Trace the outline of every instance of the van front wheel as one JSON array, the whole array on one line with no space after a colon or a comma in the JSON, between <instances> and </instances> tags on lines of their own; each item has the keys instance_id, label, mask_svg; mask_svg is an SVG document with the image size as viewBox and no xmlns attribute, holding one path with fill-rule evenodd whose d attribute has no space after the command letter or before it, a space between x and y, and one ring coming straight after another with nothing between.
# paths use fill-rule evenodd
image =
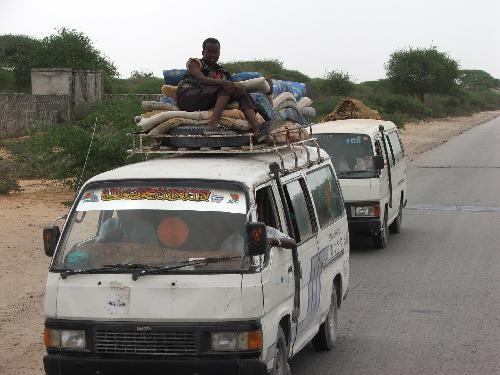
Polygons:
<instances>
[{"instance_id":1,"label":"van front wheel","mask_svg":"<svg viewBox=\"0 0 500 375\"><path fill-rule=\"evenodd\" d=\"M382 249L386 247L387 243L388 227L387 219L388 213L386 209L385 211L383 221L383 225L380 232L376 235L373 238L374 247L378 249Z\"/></svg>"},{"instance_id":2,"label":"van front wheel","mask_svg":"<svg viewBox=\"0 0 500 375\"><path fill-rule=\"evenodd\" d=\"M334 284L332 294L332 298L329 311L325 320L321 325L318 332L313 339L312 343L315 349L319 351L326 351L331 350L334 346L337 336L337 321L338 317L337 306L337 295L335 286Z\"/></svg>"},{"instance_id":3,"label":"van front wheel","mask_svg":"<svg viewBox=\"0 0 500 375\"><path fill-rule=\"evenodd\" d=\"M399 208L398 215L393 222L389 227L390 233L400 233L402 225L403 217L403 198L402 196Z\"/></svg>"},{"instance_id":4,"label":"van front wheel","mask_svg":"<svg viewBox=\"0 0 500 375\"><path fill-rule=\"evenodd\" d=\"M269 375L286 375L290 374L290 371L288 361L288 350L285 336L283 330L280 325L278 329L278 334L275 349L273 367Z\"/></svg>"}]
</instances>

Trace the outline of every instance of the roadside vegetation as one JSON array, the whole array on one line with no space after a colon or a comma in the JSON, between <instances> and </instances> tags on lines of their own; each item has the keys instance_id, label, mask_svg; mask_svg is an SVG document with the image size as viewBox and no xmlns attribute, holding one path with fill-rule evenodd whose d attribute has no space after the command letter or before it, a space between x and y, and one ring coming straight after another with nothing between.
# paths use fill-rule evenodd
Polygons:
<instances>
[{"instance_id":1,"label":"roadside vegetation","mask_svg":"<svg viewBox=\"0 0 500 375\"><path fill-rule=\"evenodd\" d=\"M461 70L456 60L434 47L424 48L409 48L396 51L390 55L386 64L386 79L356 83L350 73L333 69L321 77L312 78L296 70L287 69L281 60L234 61L221 63L229 70L235 73L243 71L257 71L270 78L303 82L307 85L307 95L313 99L317 113L316 122L333 111L342 98L349 96L360 100L380 113L383 118L394 122L400 127L411 121L451 116L467 115L475 112L500 109L500 81L482 70ZM126 150L132 144L126 133L137 129L132 120L141 110L139 101L132 97L126 97L122 100L106 101L93 108L82 119L76 119L71 123L43 129L33 129L24 137L11 140L0 140L0 146L9 151L14 157L7 159L0 158L0 193L18 190L16 178L51 178L62 179L77 189L97 117L96 133L85 171L82 179L135 160L127 158ZM75 30L63 28L42 40L22 35L0 35L0 92L30 92L30 69L38 67L55 67L81 69L99 69L105 72L105 92L115 94L159 94L164 81L151 72L133 71L128 78L120 78L113 62L95 47L87 36Z\"/></svg>"},{"instance_id":2,"label":"roadside vegetation","mask_svg":"<svg viewBox=\"0 0 500 375\"><path fill-rule=\"evenodd\" d=\"M79 188L79 183L95 175L131 162L137 162L139 158L128 158L127 149L131 149L131 140L126 133L138 130L133 121L133 116L141 112L140 102L136 98L128 97L123 99L107 101L99 104L83 118L69 125L63 124L44 129L35 129L26 136L14 139L0 140L0 146L7 150L13 156L8 159L0 159L0 174L14 181L21 178L36 178L59 179L75 189ZM84 173L82 174L95 126L95 132ZM13 189L14 185L5 183Z\"/></svg>"}]
</instances>

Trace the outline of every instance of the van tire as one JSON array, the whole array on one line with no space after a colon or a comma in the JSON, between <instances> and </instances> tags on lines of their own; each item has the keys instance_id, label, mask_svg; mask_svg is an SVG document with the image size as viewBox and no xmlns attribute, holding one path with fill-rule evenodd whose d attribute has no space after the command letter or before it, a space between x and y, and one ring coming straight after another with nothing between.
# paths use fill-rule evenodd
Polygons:
<instances>
[{"instance_id":1,"label":"van tire","mask_svg":"<svg viewBox=\"0 0 500 375\"><path fill-rule=\"evenodd\" d=\"M278 328L278 333L276 342L276 346L274 348L275 353L274 354L274 358L273 365L270 375L286 375L290 374L290 370L288 362L288 349L284 332L280 324Z\"/></svg>"},{"instance_id":2,"label":"van tire","mask_svg":"<svg viewBox=\"0 0 500 375\"><path fill-rule=\"evenodd\" d=\"M393 223L389 226L389 229L390 233L400 233L402 225L403 217L403 198L402 196L400 203L398 214L398 216L394 219Z\"/></svg>"},{"instance_id":3,"label":"van tire","mask_svg":"<svg viewBox=\"0 0 500 375\"><path fill-rule=\"evenodd\" d=\"M380 232L373 237L373 241L374 247L378 249L382 249L386 247L387 243L388 227L387 219L388 215L387 208L386 208L384 213L383 224Z\"/></svg>"},{"instance_id":4,"label":"van tire","mask_svg":"<svg viewBox=\"0 0 500 375\"><path fill-rule=\"evenodd\" d=\"M250 144L250 138L246 136L245 137L241 136L238 132L230 130L223 130L222 132L227 135L234 134L234 137L203 137L206 125L182 125L169 131L169 135L176 135L180 136L187 135L196 135L201 137L191 138L187 137L173 138L167 138L163 140L164 145L166 146L178 148L191 148L212 147L216 148L223 147L238 147L245 146Z\"/></svg>"},{"instance_id":5,"label":"van tire","mask_svg":"<svg viewBox=\"0 0 500 375\"><path fill-rule=\"evenodd\" d=\"M330 307L325 321L321 324L318 332L312 340L312 344L317 351L328 351L334 348L338 333L338 318L337 297L337 293L335 285L333 286L331 301Z\"/></svg>"}]
</instances>

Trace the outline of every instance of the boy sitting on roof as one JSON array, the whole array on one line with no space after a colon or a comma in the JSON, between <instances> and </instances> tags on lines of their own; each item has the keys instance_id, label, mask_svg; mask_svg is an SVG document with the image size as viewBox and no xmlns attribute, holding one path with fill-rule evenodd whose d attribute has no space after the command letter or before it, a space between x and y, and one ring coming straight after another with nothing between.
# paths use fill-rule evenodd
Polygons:
<instances>
[{"instance_id":1,"label":"boy sitting on roof","mask_svg":"<svg viewBox=\"0 0 500 375\"><path fill-rule=\"evenodd\" d=\"M187 67L188 71L182 80L179 82L177 92L177 103L180 109L184 111L196 111L213 109L212 115L208 122L207 129L207 133L216 133L215 127L219 120L224 109L229 102L235 100L239 103L239 107L252 127L254 134L265 133L269 131L268 126L260 124L256 116L256 108L251 98L247 92L236 87L232 81L230 73L221 66L217 64L220 54L220 44L218 40L214 38L208 38L203 42L202 59L190 58L187 63Z\"/></svg>"}]
</instances>

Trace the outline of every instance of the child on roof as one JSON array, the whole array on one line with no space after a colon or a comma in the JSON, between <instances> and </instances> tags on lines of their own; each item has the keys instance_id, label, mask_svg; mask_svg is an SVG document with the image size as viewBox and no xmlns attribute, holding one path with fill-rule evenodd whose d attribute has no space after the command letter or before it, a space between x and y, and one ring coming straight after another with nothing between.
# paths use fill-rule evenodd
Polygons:
<instances>
[{"instance_id":1,"label":"child on roof","mask_svg":"<svg viewBox=\"0 0 500 375\"><path fill-rule=\"evenodd\" d=\"M186 111L196 111L213 109L212 115L208 122L206 133L216 133L215 127L221 116L223 111L228 103L235 100L239 103L239 108L245 115L255 134L266 133L270 130L270 124L261 124L256 117L256 108L249 94L245 91L236 87L231 79L231 74L221 66L217 64L220 54L220 44L218 40L214 38L208 38L203 42L202 59L190 58L187 63L187 67L188 71L182 80L179 82L177 92L177 103L180 109Z\"/></svg>"}]
</instances>

